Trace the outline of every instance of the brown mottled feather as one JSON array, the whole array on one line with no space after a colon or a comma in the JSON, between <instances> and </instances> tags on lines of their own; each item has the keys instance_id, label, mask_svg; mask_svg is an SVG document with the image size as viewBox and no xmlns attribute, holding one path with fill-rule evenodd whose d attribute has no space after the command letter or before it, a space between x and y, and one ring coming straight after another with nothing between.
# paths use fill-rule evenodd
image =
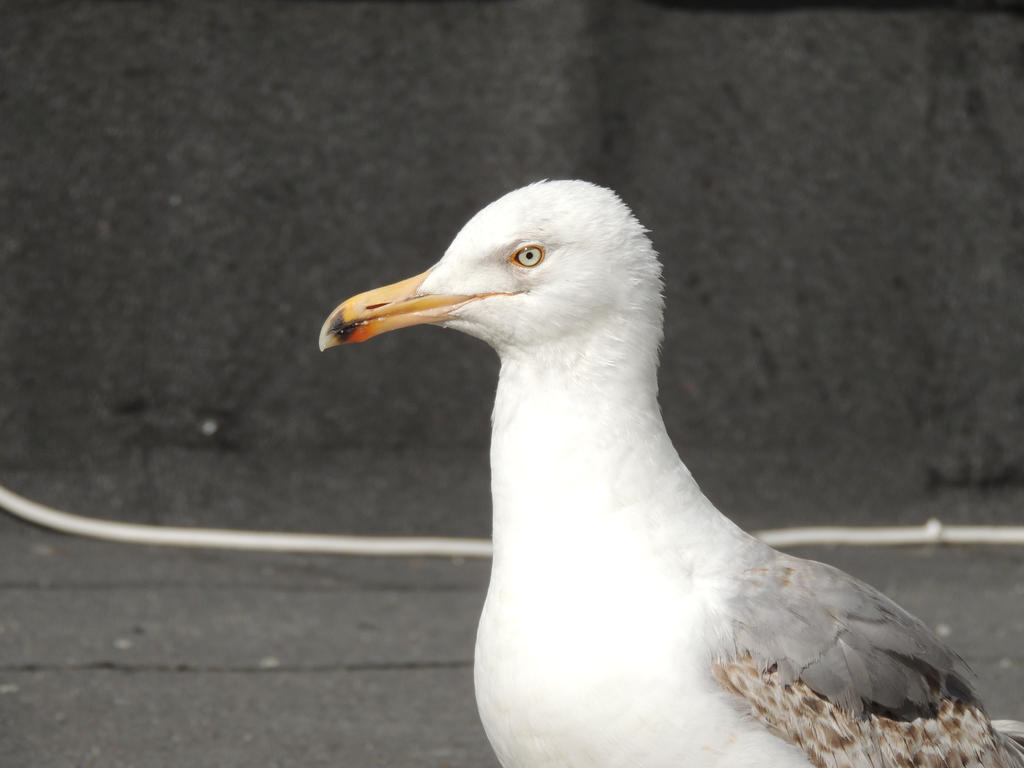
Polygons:
<instances>
[{"instance_id":1,"label":"brown mottled feather","mask_svg":"<svg viewBox=\"0 0 1024 768\"><path fill-rule=\"evenodd\" d=\"M779 736L803 749L812 765L818 768L1015 768L1021 765L1019 753L1008 737L996 730L980 707L947 698L940 700L935 716L904 720L873 713L854 716L814 691L800 679L785 683L776 665L765 669L748 654L714 663L713 675L723 689L740 697L749 708L749 713Z\"/></svg>"}]
</instances>

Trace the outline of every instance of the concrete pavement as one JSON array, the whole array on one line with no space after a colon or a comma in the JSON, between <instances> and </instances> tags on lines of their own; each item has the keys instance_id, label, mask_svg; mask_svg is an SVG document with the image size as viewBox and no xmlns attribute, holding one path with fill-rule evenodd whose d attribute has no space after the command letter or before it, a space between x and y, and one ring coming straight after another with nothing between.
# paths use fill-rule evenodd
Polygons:
<instances>
[{"instance_id":1,"label":"concrete pavement","mask_svg":"<svg viewBox=\"0 0 1024 768\"><path fill-rule=\"evenodd\" d=\"M391 560L146 548L74 539L29 528L0 518L0 764L6 768L70 768L298 766L494 768L496 764L477 719L472 688L472 653L476 619L486 590L489 562L430 559ZM992 716L1024 719L1024 558L1022 548L809 549L798 552L839 566L881 588L942 633L979 673L979 685Z\"/></svg>"}]
</instances>

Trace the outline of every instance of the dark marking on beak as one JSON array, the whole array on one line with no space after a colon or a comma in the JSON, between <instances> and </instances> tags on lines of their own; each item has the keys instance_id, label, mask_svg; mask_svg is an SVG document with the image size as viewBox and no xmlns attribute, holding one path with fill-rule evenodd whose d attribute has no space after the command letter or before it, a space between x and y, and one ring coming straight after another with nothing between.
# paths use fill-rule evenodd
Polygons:
<instances>
[{"instance_id":1,"label":"dark marking on beak","mask_svg":"<svg viewBox=\"0 0 1024 768\"><path fill-rule=\"evenodd\" d=\"M346 322L340 317L331 324L328 332L332 336L336 337L339 342L345 342L354 331L361 326L365 325L367 321Z\"/></svg>"}]
</instances>

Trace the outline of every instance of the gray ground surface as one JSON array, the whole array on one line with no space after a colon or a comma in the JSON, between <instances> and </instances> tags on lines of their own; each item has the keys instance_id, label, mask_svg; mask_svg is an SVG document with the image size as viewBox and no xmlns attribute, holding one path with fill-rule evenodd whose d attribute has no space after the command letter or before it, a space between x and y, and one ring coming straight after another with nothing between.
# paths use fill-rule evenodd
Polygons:
<instances>
[{"instance_id":1,"label":"gray ground surface","mask_svg":"<svg viewBox=\"0 0 1024 768\"><path fill-rule=\"evenodd\" d=\"M476 618L486 589L487 561L357 559L142 548L71 539L1 521L0 536L0 763L4 768L240 766L442 766L448 768L496 766L474 711L471 664ZM993 716L1024 718L1024 548L801 549L798 554L831 562L876 585L945 634L979 674L979 686Z\"/></svg>"}]
</instances>

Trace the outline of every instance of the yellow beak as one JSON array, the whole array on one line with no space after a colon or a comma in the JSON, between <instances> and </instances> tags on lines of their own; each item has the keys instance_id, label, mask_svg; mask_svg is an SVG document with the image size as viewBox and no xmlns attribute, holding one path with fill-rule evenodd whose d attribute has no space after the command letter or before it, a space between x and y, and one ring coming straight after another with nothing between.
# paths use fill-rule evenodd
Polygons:
<instances>
[{"instance_id":1,"label":"yellow beak","mask_svg":"<svg viewBox=\"0 0 1024 768\"><path fill-rule=\"evenodd\" d=\"M441 322L454 309L483 296L417 294L419 287L431 273L428 271L399 282L356 295L342 303L328 316L321 329L319 344L321 351L346 343L361 342L385 332L418 324Z\"/></svg>"}]
</instances>

